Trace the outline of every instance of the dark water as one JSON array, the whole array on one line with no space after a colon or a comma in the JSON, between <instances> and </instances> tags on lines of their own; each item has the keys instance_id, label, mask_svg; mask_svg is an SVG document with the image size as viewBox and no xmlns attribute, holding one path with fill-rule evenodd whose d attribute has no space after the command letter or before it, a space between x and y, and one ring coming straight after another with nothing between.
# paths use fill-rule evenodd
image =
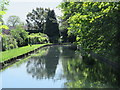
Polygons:
<instances>
[{"instance_id":1,"label":"dark water","mask_svg":"<svg viewBox=\"0 0 120 90\"><path fill-rule=\"evenodd\" d=\"M67 46L50 46L52 47L47 47L40 50L39 51L37 54L35 54L31 57L23 60L23 61L13 65L7 69L1 72L0 74L2 74L2 88L67 88L65 87L70 88L119 88L120 86L120 82L119 73L114 71L112 68L105 64L96 60L94 60L90 58L82 57L79 53L72 49Z\"/></svg>"}]
</instances>

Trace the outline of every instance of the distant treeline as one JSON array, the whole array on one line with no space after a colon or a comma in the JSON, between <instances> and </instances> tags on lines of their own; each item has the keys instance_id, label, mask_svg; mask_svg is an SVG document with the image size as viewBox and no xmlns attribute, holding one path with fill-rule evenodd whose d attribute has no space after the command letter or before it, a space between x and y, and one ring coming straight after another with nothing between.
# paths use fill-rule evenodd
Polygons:
<instances>
[{"instance_id":1,"label":"distant treeline","mask_svg":"<svg viewBox=\"0 0 120 90\"><path fill-rule=\"evenodd\" d=\"M20 23L20 18L18 16L14 16L14 15L9 17L7 22L9 27L12 27L12 29L10 29L8 34L6 36L5 32L3 35L2 33L2 51L9 50L15 48L21 47L23 46L35 44L48 43L48 42L53 43L58 43L60 35L59 32L59 27L58 22L56 18L56 16L54 12L54 10L52 10L45 8L46 9L42 8L35 8L37 9L33 9L31 13L30 11L27 15L27 21L26 19L27 24L25 26L27 26L27 30L25 30L24 26L24 24L22 23ZM15 22L13 21L18 20Z\"/></svg>"}]
</instances>

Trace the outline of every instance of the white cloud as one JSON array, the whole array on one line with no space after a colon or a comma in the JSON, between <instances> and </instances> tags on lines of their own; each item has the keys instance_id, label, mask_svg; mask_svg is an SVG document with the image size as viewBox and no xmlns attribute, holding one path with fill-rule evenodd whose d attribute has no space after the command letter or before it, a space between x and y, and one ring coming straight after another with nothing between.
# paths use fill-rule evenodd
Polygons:
<instances>
[{"instance_id":1,"label":"white cloud","mask_svg":"<svg viewBox=\"0 0 120 90\"><path fill-rule=\"evenodd\" d=\"M9 0L12 2L62 2L62 0Z\"/></svg>"}]
</instances>

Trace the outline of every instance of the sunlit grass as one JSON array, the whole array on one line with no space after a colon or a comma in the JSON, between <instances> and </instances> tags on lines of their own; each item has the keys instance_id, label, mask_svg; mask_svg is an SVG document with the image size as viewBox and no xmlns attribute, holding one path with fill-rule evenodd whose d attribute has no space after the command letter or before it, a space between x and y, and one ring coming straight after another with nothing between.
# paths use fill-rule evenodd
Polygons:
<instances>
[{"instance_id":1,"label":"sunlit grass","mask_svg":"<svg viewBox=\"0 0 120 90\"><path fill-rule=\"evenodd\" d=\"M0 58L0 62L6 61L7 60L18 56L26 53L38 48L41 46L47 45L45 44L36 44L38 45L27 46L13 49L2 52L0 52L1 57Z\"/></svg>"}]
</instances>

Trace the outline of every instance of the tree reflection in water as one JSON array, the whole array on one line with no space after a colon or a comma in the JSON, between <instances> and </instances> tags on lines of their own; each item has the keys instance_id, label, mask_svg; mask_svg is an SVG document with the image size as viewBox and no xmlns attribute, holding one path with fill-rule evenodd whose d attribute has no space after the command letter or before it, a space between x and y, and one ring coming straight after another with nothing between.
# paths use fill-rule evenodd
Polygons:
<instances>
[{"instance_id":1,"label":"tree reflection in water","mask_svg":"<svg viewBox=\"0 0 120 90\"><path fill-rule=\"evenodd\" d=\"M27 63L27 67L26 65L27 69L27 72L30 74L32 74L32 77L36 77L38 79L49 78L47 79L52 78L54 77L56 68L58 63L59 57L60 52L59 51L58 47L54 47L56 46L47 48L47 50L45 48L46 53L47 52L46 55L40 55L40 54L39 52L39 56L35 56L30 58L30 59Z\"/></svg>"},{"instance_id":2,"label":"tree reflection in water","mask_svg":"<svg viewBox=\"0 0 120 90\"><path fill-rule=\"evenodd\" d=\"M112 71L114 70L103 63L96 61L98 60L93 60L92 58L82 57L84 58L80 60L79 57L77 60L77 58L70 60L67 61L63 60L64 63L67 63L62 65L66 68L64 68L64 73L68 81L68 82L65 83L65 87L76 88L118 88L120 85L120 80L119 76L120 74L118 72ZM92 64L91 62L92 60Z\"/></svg>"},{"instance_id":3,"label":"tree reflection in water","mask_svg":"<svg viewBox=\"0 0 120 90\"><path fill-rule=\"evenodd\" d=\"M90 57L89 58L84 56L83 58L79 53L78 53L74 50L72 50L66 46L52 46L54 47L49 47L45 49L39 51L41 52L38 55L38 56L31 57L29 61L27 63L27 72L33 76L31 77L34 77L38 79L45 79L43 78L51 79L51 78L53 79L55 75L57 66L59 60L61 60L61 62L63 70L63 75L58 78L66 78L66 82L64 83L64 87L71 88L109 88L120 87L120 82L119 73L114 71L111 67L106 65L105 63L99 62L99 61L94 59ZM42 52L43 50L48 53L44 54Z\"/></svg>"}]
</instances>

